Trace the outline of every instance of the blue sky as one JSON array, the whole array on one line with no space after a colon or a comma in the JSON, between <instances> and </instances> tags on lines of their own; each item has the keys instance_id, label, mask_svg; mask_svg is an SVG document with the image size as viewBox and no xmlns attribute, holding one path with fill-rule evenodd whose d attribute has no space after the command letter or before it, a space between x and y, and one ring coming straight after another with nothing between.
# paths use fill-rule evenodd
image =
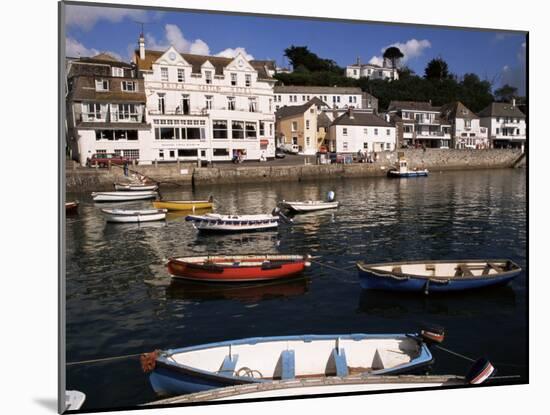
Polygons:
<instances>
[{"instance_id":1,"label":"blue sky","mask_svg":"<svg viewBox=\"0 0 550 415\"><path fill-rule=\"evenodd\" d=\"M256 59L275 59L279 65L283 64L284 49L291 45L306 46L321 57L333 59L341 66L355 62L359 55L362 62L378 62L384 48L395 44L405 53L404 63L422 76L427 62L435 57L442 57L449 65L451 72L462 75L471 71L493 82L495 88L505 83L514 84L523 94L525 86L525 35L519 33L407 26L369 23L323 21L269 17L258 17L186 12L161 11L68 5L66 22L67 36L67 55L72 56L88 56L105 51L113 53L124 60L129 60L131 52L136 46L141 27L137 22L145 22L146 48L162 49L172 44L182 52L229 56L241 51Z\"/></svg>"}]
</instances>

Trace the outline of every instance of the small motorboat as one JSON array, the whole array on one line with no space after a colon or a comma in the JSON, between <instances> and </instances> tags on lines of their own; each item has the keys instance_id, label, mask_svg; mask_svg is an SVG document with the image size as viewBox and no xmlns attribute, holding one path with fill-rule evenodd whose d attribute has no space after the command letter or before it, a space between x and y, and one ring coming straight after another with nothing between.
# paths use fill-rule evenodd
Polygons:
<instances>
[{"instance_id":1,"label":"small motorboat","mask_svg":"<svg viewBox=\"0 0 550 415\"><path fill-rule=\"evenodd\" d=\"M480 359L474 365L466 376L446 375L412 375L370 376L356 375L328 378L324 377L284 380L277 380L270 382L229 386L219 389L202 391L155 401L146 405L163 405L215 401L223 401L239 399L253 399L275 397L286 397L310 395L321 395L339 393L361 392L365 393L388 390L419 389L449 387L456 387L486 383L497 371L487 359Z\"/></svg>"},{"instance_id":2,"label":"small motorboat","mask_svg":"<svg viewBox=\"0 0 550 415\"><path fill-rule=\"evenodd\" d=\"M321 210L337 208L339 206L339 202L334 200L334 192L330 191L328 194L327 201L316 200L302 201L289 201L283 200L277 204L282 209L286 209L294 212L301 213L317 211Z\"/></svg>"},{"instance_id":3,"label":"small motorboat","mask_svg":"<svg viewBox=\"0 0 550 415\"><path fill-rule=\"evenodd\" d=\"M291 277L301 272L312 264L309 262L310 256L306 255L253 254L249 255L202 256L177 258L170 258L167 264L168 272L175 278L180 278L197 281L220 282L244 282L273 280Z\"/></svg>"},{"instance_id":4,"label":"small motorboat","mask_svg":"<svg viewBox=\"0 0 550 415\"><path fill-rule=\"evenodd\" d=\"M156 198L158 193L155 191L116 191L114 192L93 192L92 197L95 202L119 202L137 200L142 200Z\"/></svg>"},{"instance_id":5,"label":"small motorboat","mask_svg":"<svg viewBox=\"0 0 550 415\"><path fill-rule=\"evenodd\" d=\"M78 211L78 207L79 205L78 201L69 201L71 202L66 202L65 205L66 213L70 214L71 213L75 213Z\"/></svg>"},{"instance_id":6,"label":"small motorboat","mask_svg":"<svg viewBox=\"0 0 550 415\"><path fill-rule=\"evenodd\" d=\"M143 354L140 359L143 371L150 374L149 380L156 394L169 396L243 384L251 384L314 377L326 378L343 377L354 375L386 375L413 373L424 370L434 361L428 346L429 339L420 334L346 334L342 335L309 335L249 338L155 352Z\"/></svg>"},{"instance_id":7,"label":"small motorboat","mask_svg":"<svg viewBox=\"0 0 550 415\"><path fill-rule=\"evenodd\" d=\"M203 209L213 209L213 198L211 197L207 200L193 200L189 201L175 200L161 200L153 202L154 207L158 209L166 209L170 211L193 211Z\"/></svg>"},{"instance_id":8,"label":"small motorboat","mask_svg":"<svg viewBox=\"0 0 550 415\"><path fill-rule=\"evenodd\" d=\"M522 270L516 263L507 259L477 259L479 260L437 261L414 261L367 264L363 262L357 263L361 288L368 289L399 291L415 291L427 293L432 292L446 292L466 290L506 284L519 275Z\"/></svg>"},{"instance_id":9,"label":"small motorboat","mask_svg":"<svg viewBox=\"0 0 550 415\"><path fill-rule=\"evenodd\" d=\"M197 230L203 232L246 232L270 230L278 227L280 218L280 211L276 208L271 215L266 214L248 215L225 215L210 213L203 215L190 215L185 218L186 221L191 221Z\"/></svg>"},{"instance_id":10,"label":"small motorboat","mask_svg":"<svg viewBox=\"0 0 550 415\"><path fill-rule=\"evenodd\" d=\"M167 211L166 209L156 209L136 210L114 209L101 209L101 210L105 217L107 222L126 223L136 223L156 221L165 219Z\"/></svg>"},{"instance_id":11,"label":"small motorboat","mask_svg":"<svg viewBox=\"0 0 550 415\"><path fill-rule=\"evenodd\" d=\"M114 183L115 190L118 191L154 191L158 189L158 185L157 184L145 183Z\"/></svg>"},{"instance_id":12,"label":"small motorboat","mask_svg":"<svg viewBox=\"0 0 550 415\"><path fill-rule=\"evenodd\" d=\"M415 177L428 176L428 169L417 169L409 170L407 165L407 161L404 157L400 157L398 163L397 168L393 168L388 171L388 177L399 178Z\"/></svg>"},{"instance_id":13,"label":"small motorboat","mask_svg":"<svg viewBox=\"0 0 550 415\"><path fill-rule=\"evenodd\" d=\"M75 390L65 390L65 407L64 411L74 411L79 410L82 406L86 399L86 395L83 392Z\"/></svg>"}]
</instances>

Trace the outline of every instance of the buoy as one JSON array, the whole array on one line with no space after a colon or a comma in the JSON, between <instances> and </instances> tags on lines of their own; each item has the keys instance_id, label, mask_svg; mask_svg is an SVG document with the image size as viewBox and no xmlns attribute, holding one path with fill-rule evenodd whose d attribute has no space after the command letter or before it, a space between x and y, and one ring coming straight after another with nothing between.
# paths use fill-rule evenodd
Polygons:
<instances>
[{"instance_id":1,"label":"buoy","mask_svg":"<svg viewBox=\"0 0 550 415\"><path fill-rule=\"evenodd\" d=\"M485 358L481 358L475 362L469 371L465 378L471 384L481 384L496 373L496 369L494 368L489 360Z\"/></svg>"},{"instance_id":2,"label":"buoy","mask_svg":"<svg viewBox=\"0 0 550 415\"><path fill-rule=\"evenodd\" d=\"M327 194L327 198L329 202L332 202L334 200L335 196L335 195L334 191L329 191Z\"/></svg>"}]
</instances>

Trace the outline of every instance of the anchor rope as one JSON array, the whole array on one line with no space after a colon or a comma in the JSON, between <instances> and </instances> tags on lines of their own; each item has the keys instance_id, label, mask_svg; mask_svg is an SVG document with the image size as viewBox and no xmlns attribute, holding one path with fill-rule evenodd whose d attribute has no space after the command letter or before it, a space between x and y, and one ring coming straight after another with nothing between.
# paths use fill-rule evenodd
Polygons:
<instances>
[{"instance_id":1,"label":"anchor rope","mask_svg":"<svg viewBox=\"0 0 550 415\"><path fill-rule=\"evenodd\" d=\"M142 355L144 353L136 353L138 354L134 354L118 356L102 358L93 359L80 361L70 362L66 363L66 366L70 366L84 364L89 364L105 362L124 359L129 358L138 357Z\"/></svg>"},{"instance_id":2,"label":"anchor rope","mask_svg":"<svg viewBox=\"0 0 550 415\"><path fill-rule=\"evenodd\" d=\"M476 360L464 355L443 347L439 345L435 345L433 346L437 348L450 354L454 355L470 362L475 362ZM525 365L520 365L507 363L497 362L491 362L496 366L506 366L510 367L523 368L527 366Z\"/></svg>"}]
</instances>

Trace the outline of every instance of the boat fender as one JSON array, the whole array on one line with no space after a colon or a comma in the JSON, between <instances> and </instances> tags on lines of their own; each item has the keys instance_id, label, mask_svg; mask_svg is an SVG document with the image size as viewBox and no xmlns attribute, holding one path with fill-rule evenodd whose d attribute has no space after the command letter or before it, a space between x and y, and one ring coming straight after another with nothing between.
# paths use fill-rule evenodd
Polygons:
<instances>
[{"instance_id":1,"label":"boat fender","mask_svg":"<svg viewBox=\"0 0 550 415\"><path fill-rule=\"evenodd\" d=\"M160 353L159 349L154 351L149 353L143 353L140 357L140 361L142 369L144 373L148 373L152 372L155 368L156 364L156 360Z\"/></svg>"},{"instance_id":2,"label":"boat fender","mask_svg":"<svg viewBox=\"0 0 550 415\"><path fill-rule=\"evenodd\" d=\"M334 200L335 196L335 192L333 191L329 191L327 194L327 198L328 202L332 202Z\"/></svg>"},{"instance_id":3,"label":"boat fender","mask_svg":"<svg viewBox=\"0 0 550 415\"><path fill-rule=\"evenodd\" d=\"M445 332L444 328L432 326L430 327L426 327L421 329L420 334L421 338L428 344L439 343L443 343L445 336Z\"/></svg>"},{"instance_id":4,"label":"boat fender","mask_svg":"<svg viewBox=\"0 0 550 415\"><path fill-rule=\"evenodd\" d=\"M465 378L469 384L481 384L491 377L496 374L497 370L494 368L489 360L485 358L479 359L473 364Z\"/></svg>"}]
</instances>

